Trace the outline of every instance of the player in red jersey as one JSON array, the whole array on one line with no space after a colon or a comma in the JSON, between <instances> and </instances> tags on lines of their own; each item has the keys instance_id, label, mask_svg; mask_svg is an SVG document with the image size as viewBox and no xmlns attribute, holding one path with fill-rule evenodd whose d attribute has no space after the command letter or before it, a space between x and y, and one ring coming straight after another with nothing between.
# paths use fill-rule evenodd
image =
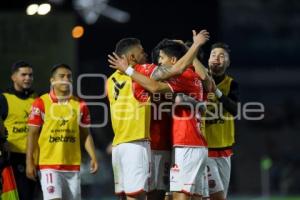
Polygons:
<instances>
[{"instance_id":1,"label":"player in red jersey","mask_svg":"<svg viewBox=\"0 0 300 200\"><path fill-rule=\"evenodd\" d=\"M112 116L112 123L115 136L112 145L112 160L114 172L115 186L115 193L120 196L121 199L128 199L132 200L137 199L144 199L149 190L150 166L151 159L150 142L150 107L149 103L150 95L144 88L134 81L129 78L120 71L116 71L113 75L111 75L107 83L108 95L111 106L111 111L112 113L115 105L125 103L129 109L135 112L131 114L139 113L139 117L135 120L117 119ZM135 69L135 70L149 77L157 65L151 64L145 64L147 56L139 40L135 38L122 38L117 44L115 50L117 54L125 56L131 66L132 65ZM124 115L128 115L126 111L121 114ZM131 164L128 166L128 160L131 160ZM140 111L144 108L145 112Z\"/></svg>"}]
</instances>

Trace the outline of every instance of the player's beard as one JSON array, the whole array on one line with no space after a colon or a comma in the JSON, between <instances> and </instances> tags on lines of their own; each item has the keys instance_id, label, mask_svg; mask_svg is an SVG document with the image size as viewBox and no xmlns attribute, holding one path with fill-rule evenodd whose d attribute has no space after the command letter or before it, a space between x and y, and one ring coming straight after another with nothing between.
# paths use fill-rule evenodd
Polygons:
<instances>
[{"instance_id":1,"label":"player's beard","mask_svg":"<svg viewBox=\"0 0 300 200\"><path fill-rule=\"evenodd\" d=\"M217 65L214 65L210 66L210 67L212 74L212 75L216 76L220 76L224 74L225 70L225 67L223 66Z\"/></svg>"}]
</instances>

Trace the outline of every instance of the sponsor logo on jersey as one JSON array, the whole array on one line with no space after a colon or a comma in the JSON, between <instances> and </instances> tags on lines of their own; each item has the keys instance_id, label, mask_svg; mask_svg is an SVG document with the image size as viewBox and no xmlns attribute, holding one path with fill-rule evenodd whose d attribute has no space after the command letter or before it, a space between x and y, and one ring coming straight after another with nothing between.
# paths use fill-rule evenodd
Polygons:
<instances>
[{"instance_id":1,"label":"sponsor logo on jersey","mask_svg":"<svg viewBox=\"0 0 300 200\"><path fill-rule=\"evenodd\" d=\"M50 135L49 139L49 143L56 143L60 142L69 143L74 143L76 142L76 138L73 136L61 136L63 135L59 136L52 136Z\"/></svg>"},{"instance_id":2,"label":"sponsor logo on jersey","mask_svg":"<svg viewBox=\"0 0 300 200\"><path fill-rule=\"evenodd\" d=\"M126 83L126 81L125 81L121 83L117 82L117 80L113 77L112 79L114 83L114 99L117 100L119 96L120 90L123 89Z\"/></svg>"},{"instance_id":3,"label":"sponsor logo on jersey","mask_svg":"<svg viewBox=\"0 0 300 200\"><path fill-rule=\"evenodd\" d=\"M48 186L47 189L48 193L52 194L53 193L55 192L55 187L53 186Z\"/></svg>"},{"instance_id":4,"label":"sponsor logo on jersey","mask_svg":"<svg viewBox=\"0 0 300 200\"><path fill-rule=\"evenodd\" d=\"M66 125L69 121L70 120L67 120L62 117L61 118L59 126L61 127Z\"/></svg>"},{"instance_id":5,"label":"sponsor logo on jersey","mask_svg":"<svg viewBox=\"0 0 300 200\"><path fill-rule=\"evenodd\" d=\"M173 172L179 172L180 170L180 169L177 164L174 164L171 169Z\"/></svg>"},{"instance_id":6,"label":"sponsor logo on jersey","mask_svg":"<svg viewBox=\"0 0 300 200\"><path fill-rule=\"evenodd\" d=\"M26 133L30 130L29 129L27 126L20 127L16 127L14 126L12 130L13 133Z\"/></svg>"}]
</instances>

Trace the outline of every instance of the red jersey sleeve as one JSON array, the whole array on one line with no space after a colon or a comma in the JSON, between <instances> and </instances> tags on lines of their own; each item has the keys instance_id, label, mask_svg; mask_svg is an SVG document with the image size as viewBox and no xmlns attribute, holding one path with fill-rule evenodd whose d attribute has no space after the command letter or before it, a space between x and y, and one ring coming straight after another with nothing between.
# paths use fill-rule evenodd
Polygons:
<instances>
[{"instance_id":1,"label":"red jersey sleeve","mask_svg":"<svg viewBox=\"0 0 300 200\"><path fill-rule=\"evenodd\" d=\"M89 126L91 123L91 119L89 110L87 105L85 101L81 100L80 103L80 108L81 120L80 122L81 126Z\"/></svg>"},{"instance_id":2,"label":"red jersey sleeve","mask_svg":"<svg viewBox=\"0 0 300 200\"><path fill-rule=\"evenodd\" d=\"M134 95L137 100L141 102L146 102L150 96L148 91L147 91L139 84L133 81L133 87ZM158 65L152 64L145 64L141 65L135 65L135 71L136 71L148 77L150 77L152 73L157 66Z\"/></svg>"},{"instance_id":3,"label":"red jersey sleeve","mask_svg":"<svg viewBox=\"0 0 300 200\"><path fill-rule=\"evenodd\" d=\"M33 103L31 107L31 109L28 120L28 125L31 126L42 126L44 122L44 114L45 110L44 108L44 104L41 98L37 98Z\"/></svg>"}]
</instances>

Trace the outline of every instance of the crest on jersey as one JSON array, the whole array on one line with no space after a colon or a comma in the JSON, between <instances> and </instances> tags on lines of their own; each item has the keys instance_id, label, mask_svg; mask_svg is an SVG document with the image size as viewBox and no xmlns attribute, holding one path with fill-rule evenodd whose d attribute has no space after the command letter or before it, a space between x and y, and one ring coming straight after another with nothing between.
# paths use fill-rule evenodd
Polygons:
<instances>
[{"instance_id":1,"label":"crest on jersey","mask_svg":"<svg viewBox=\"0 0 300 200\"><path fill-rule=\"evenodd\" d=\"M55 187L53 186L48 186L47 189L48 193L52 194L53 193L55 192Z\"/></svg>"}]
</instances>

